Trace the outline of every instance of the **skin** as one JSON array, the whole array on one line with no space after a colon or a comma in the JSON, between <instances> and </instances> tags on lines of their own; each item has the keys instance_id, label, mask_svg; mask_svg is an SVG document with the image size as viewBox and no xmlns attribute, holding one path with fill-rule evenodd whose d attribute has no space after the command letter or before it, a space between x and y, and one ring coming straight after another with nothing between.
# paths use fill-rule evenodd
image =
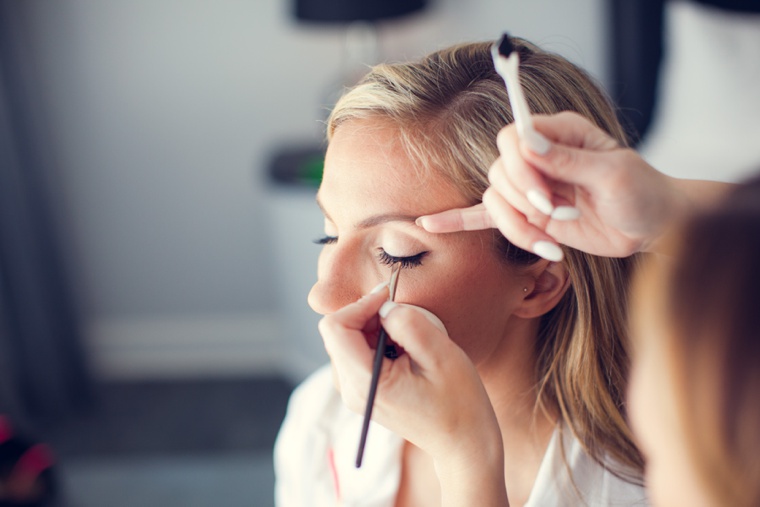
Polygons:
<instances>
[{"instance_id":1,"label":"skin","mask_svg":"<svg viewBox=\"0 0 760 507\"><path fill-rule=\"evenodd\" d=\"M325 316L319 327L334 368L336 383L348 407L361 413L371 370L372 351L368 342L378 325L376 314L388 292L361 298L389 277L390 267L377 258L382 251L397 257L414 256L426 251L421 265L402 270L395 301L419 306L438 316L449 333L444 333L419 312L398 306L382 322L392 338L409 352L384 366L373 418L408 440L402 463L402 480L397 505L446 505L452 491L464 499L473 470L483 470L481 463L495 464L502 473L511 504L519 505L527 500L556 422L535 414L533 345L539 317L557 304L567 288L567 277L562 265L543 261L519 270L504 263L493 248L491 231L433 234L415 225L416 217L469 205L456 188L439 176L418 171L398 143L395 129L378 121L352 120L338 127L328 148L318 200L325 214L325 234L332 239L324 247L318 263L318 279L309 296L310 307ZM493 454L493 442L503 442L503 453ZM429 493L440 488L442 500ZM489 498L498 502L498 491Z\"/></svg>"},{"instance_id":2,"label":"skin","mask_svg":"<svg viewBox=\"0 0 760 507\"><path fill-rule=\"evenodd\" d=\"M670 177L654 169L632 149L622 147L611 137L577 113L563 112L552 116L534 116L534 126L549 142L550 148L543 154L534 152L520 139L513 124L505 127L498 135L499 156L488 173L491 185L484 195L482 204L467 208L448 210L444 213L422 218L421 225L432 232L445 232L496 227L514 244L531 252L538 241L563 244L593 254L612 257L623 257L638 252L660 252L659 239L673 221L683 214L718 201L730 186L719 182L679 179ZM574 206L581 213L577 220L563 220L551 218L537 209L526 197L529 191L539 192L555 206Z\"/></svg>"},{"instance_id":3,"label":"skin","mask_svg":"<svg viewBox=\"0 0 760 507\"><path fill-rule=\"evenodd\" d=\"M665 507L684 505L699 507L712 507L711 503L692 464L682 430L683 424L677 413L677 397L666 348L669 330L666 318L663 314L658 279L647 272L644 284L639 286L636 295L632 317L633 329L632 337L637 348L632 368L628 395L630 419L640 447L647 460L645 478L651 502L656 506Z\"/></svg>"}]
</instances>

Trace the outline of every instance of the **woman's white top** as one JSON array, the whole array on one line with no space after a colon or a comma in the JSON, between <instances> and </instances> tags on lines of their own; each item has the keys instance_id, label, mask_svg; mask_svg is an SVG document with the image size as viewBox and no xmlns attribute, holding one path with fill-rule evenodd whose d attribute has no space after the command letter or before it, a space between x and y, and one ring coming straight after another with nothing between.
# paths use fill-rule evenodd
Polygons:
<instances>
[{"instance_id":1,"label":"woman's white top","mask_svg":"<svg viewBox=\"0 0 760 507\"><path fill-rule=\"evenodd\" d=\"M393 507L400 483L403 439L378 424L371 423L361 469L354 468L363 417L347 410L333 385L329 364L314 373L292 393L286 416L275 444L276 507ZM569 431L555 431L542 462L529 499L525 505L531 507L586 506L648 506L643 488L623 481L590 458ZM564 442L566 463L562 457L560 440Z\"/></svg>"}]
</instances>

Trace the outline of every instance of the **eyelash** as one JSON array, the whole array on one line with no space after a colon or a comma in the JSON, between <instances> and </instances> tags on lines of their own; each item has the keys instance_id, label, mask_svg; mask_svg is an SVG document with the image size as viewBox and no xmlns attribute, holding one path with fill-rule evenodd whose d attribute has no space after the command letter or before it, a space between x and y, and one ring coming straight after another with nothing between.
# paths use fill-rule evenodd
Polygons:
<instances>
[{"instance_id":1,"label":"eyelash","mask_svg":"<svg viewBox=\"0 0 760 507\"><path fill-rule=\"evenodd\" d=\"M323 236L325 237L318 238L312 241L316 244L319 245L327 245L336 243L338 239L336 236Z\"/></svg>"},{"instance_id":2,"label":"eyelash","mask_svg":"<svg viewBox=\"0 0 760 507\"><path fill-rule=\"evenodd\" d=\"M412 256L399 257L390 255L382 249L379 249L377 256L379 263L390 266L397 263L401 263L401 269L414 268L422 265L422 259L430 252L424 251ZM314 240L314 243L320 245L330 245L336 243L339 237L334 236L325 236Z\"/></svg>"},{"instance_id":3,"label":"eyelash","mask_svg":"<svg viewBox=\"0 0 760 507\"><path fill-rule=\"evenodd\" d=\"M390 266L400 262L402 269L413 268L422 265L422 258L428 254L427 250L412 256L400 257L392 256L383 250L381 248L377 256L379 261L383 264Z\"/></svg>"}]
</instances>

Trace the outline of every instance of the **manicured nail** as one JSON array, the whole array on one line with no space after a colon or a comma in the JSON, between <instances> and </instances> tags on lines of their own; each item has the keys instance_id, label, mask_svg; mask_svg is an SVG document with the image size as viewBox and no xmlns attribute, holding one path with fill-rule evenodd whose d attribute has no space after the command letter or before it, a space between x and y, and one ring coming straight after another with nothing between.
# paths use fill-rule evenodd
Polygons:
<instances>
[{"instance_id":1,"label":"manicured nail","mask_svg":"<svg viewBox=\"0 0 760 507\"><path fill-rule=\"evenodd\" d=\"M437 328L444 333L447 333L446 327L440 319L434 314L428 310L424 308L418 306L406 304L405 306L411 307L420 312Z\"/></svg>"},{"instance_id":2,"label":"manicured nail","mask_svg":"<svg viewBox=\"0 0 760 507\"><path fill-rule=\"evenodd\" d=\"M395 302L390 301L386 301L381 307L378 312L381 318L386 318L389 313L395 308L398 306Z\"/></svg>"},{"instance_id":3,"label":"manicured nail","mask_svg":"<svg viewBox=\"0 0 760 507\"><path fill-rule=\"evenodd\" d=\"M529 150L538 155L545 155L551 149L551 143L548 139L538 132L534 130L527 130L523 136L523 140Z\"/></svg>"},{"instance_id":4,"label":"manicured nail","mask_svg":"<svg viewBox=\"0 0 760 507\"><path fill-rule=\"evenodd\" d=\"M539 241L533 244L533 252L537 255L547 260L555 262L560 262L563 258L563 252L558 246L553 243L546 241Z\"/></svg>"},{"instance_id":5,"label":"manicured nail","mask_svg":"<svg viewBox=\"0 0 760 507\"><path fill-rule=\"evenodd\" d=\"M554 209L554 208L549 199L546 195L539 191L535 190L529 190L526 194L527 200L537 209L542 213L546 215L551 215Z\"/></svg>"},{"instance_id":6,"label":"manicured nail","mask_svg":"<svg viewBox=\"0 0 760 507\"><path fill-rule=\"evenodd\" d=\"M370 291L370 294L375 294L379 292L389 285L389 284L388 280L379 284Z\"/></svg>"},{"instance_id":7,"label":"manicured nail","mask_svg":"<svg viewBox=\"0 0 760 507\"><path fill-rule=\"evenodd\" d=\"M567 206L557 206L551 214L551 218L555 220L562 221L570 221L578 219L580 216L580 212L577 207Z\"/></svg>"},{"instance_id":8,"label":"manicured nail","mask_svg":"<svg viewBox=\"0 0 760 507\"><path fill-rule=\"evenodd\" d=\"M415 224L419 227L420 227L424 228L423 221L424 223L423 219L426 217L422 216L424 217L419 217L415 220Z\"/></svg>"}]
</instances>

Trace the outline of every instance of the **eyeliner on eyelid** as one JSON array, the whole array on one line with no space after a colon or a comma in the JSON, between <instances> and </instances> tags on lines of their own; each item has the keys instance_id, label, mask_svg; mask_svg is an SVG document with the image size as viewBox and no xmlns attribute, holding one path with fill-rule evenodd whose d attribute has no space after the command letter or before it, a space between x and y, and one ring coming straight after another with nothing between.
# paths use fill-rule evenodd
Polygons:
<instances>
[{"instance_id":1,"label":"eyeliner on eyelid","mask_svg":"<svg viewBox=\"0 0 760 507\"><path fill-rule=\"evenodd\" d=\"M422 259L430 252L424 251L412 256L400 257L393 256L381 249L378 254L378 259L382 264L391 265L398 263L400 264L402 268L413 268L422 265Z\"/></svg>"},{"instance_id":2,"label":"eyeliner on eyelid","mask_svg":"<svg viewBox=\"0 0 760 507\"><path fill-rule=\"evenodd\" d=\"M389 254L380 247L377 256L378 261L382 264L390 266L399 263L403 269L417 267L422 265L422 260L429 252L425 251L409 256L394 256ZM335 236L325 236L313 240L314 243L318 245L330 245L336 243L339 237Z\"/></svg>"}]
</instances>

